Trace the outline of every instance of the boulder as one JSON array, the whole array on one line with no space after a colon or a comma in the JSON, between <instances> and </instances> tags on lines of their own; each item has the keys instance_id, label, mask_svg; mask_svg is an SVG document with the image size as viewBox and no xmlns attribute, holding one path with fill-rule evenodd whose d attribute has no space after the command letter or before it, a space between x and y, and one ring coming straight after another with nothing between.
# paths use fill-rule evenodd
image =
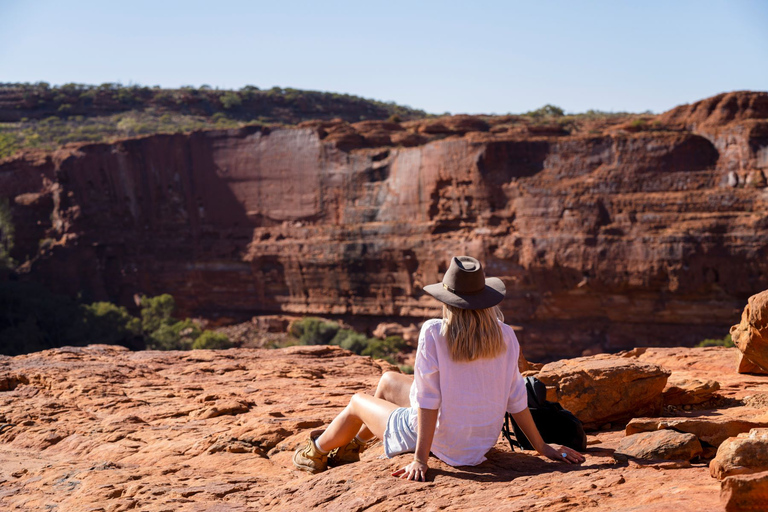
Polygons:
<instances>
[{"instance_id":1,"label":"boulder","mask_svg":"<svg viewBox=\"0 0 768 512\"><path fill-rule=\"evenodd\" d=\"M663 392L663 401L665 405L688 405L699 404L705 402L713 397L714 392L720 389L720 385L717 381L711 380L705 380L680 376L673 373L670 377Z\"/></svg>"},{"instance_id":2,"label":"boulder","mask_svg":"<svg viewBox=\"0 0 768 512\"><path fill-rule=\"evenodd\" d=\"M724 441L718 448L716 457L710 462L710 474L721 481L724 477L740 474L747 474L768 471L768 428L751 429L748 434L740 434Z\"/></svg>"},{"instance_id":3,"label":"boulder","mask_svg":"<svg viewBox=\"0 0 768 512\"><path fill-rule=\"evenodd\" d=\"M626 426L626 435L665 429L669 429L694 434L701 441L713 446L717 447L727 439L749 431L755 428L768 427L768 419L750 419L731 417L716 417L708 416L674 418L634 418Z\"/></svg>"},{"instance_id":4,"label":"boulder","mask_svg":"<svg viewBox=\"0 0 768 512\"><path fill-rule=\"evenodd\" d=\"M730 333L734 343L742 353L747 362L741 361L737 370L741 373L746 372L751 365L757 366L762 372L768 372L768 289L749 298L748 303L743 312L740 323L731 327Z\"/></svg>"},{"instance_id":5,"label":"boulder","mask_svg":"<svg viewBox=\"0 0 768 512\"><path fill-rule=\"evenodd\" d=\"M737 373L748 374L761 374L763 375L768 374L768 371L764 370L758 365L751 361L749 358L745 357L743 353L739 352L739 356L737 368Z\"/></svg>"},{"instance_id":6,"label":"boulder","mask_svg":"<svg viewBox=\"0 0 768 512\"><path fill-rule=\"evenodd\" d=\"M641 459L652 460L691 460L701 455L703 450L699 441L693 434L683 433L665 429L651 432L647 432L630 435L621 440L615 454Z\"/></svg>"},{"instance_id":7,"label":"boulder","mask_svg":"<svg viewBox=\"0 0 768 512\"><path fill-rule=\"evenodd\" d=\"M601 354L596 356L578 358L553 362L545 365L536 377L552 389L547 398L554 399L580 419L587 428L596 428L608 422L623 421L639 416L651 416L660 414L662 407L662 393L670 373L657 365L639 362L634 359Z\"/></svg>"},{"instance_id":8,"label":"boulder","mask_svg":"<svg viewBox=\"0 0 768 512\"><path fill-rule=\"evenodd\" d=\"M725 478L721 483L721 491L720 496L726 512L765 512L768 501L768 471L750 475L740 475Z\"/></svg>"}]
</instances>

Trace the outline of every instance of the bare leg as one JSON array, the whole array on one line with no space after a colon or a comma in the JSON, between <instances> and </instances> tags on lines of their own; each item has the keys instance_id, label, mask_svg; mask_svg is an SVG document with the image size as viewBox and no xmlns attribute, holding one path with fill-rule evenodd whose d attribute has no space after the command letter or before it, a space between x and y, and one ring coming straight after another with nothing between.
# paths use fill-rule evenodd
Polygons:
<instances>
[{"instance_id":1,"label":"bare leg","mask_svg":"<svg viewBox=\"0 0 768 512\"><path fill-rule=\"evenodd\" d=\"M348 405L331 423L324 433L315 440L317 447L324 451L329 451L338 447L344 446L352 440L364 424L375 435L381 438L384 432L387 420L392 411L399 407L395 404L363 393L358 393L353 396Z\"/></svg>"},{"instance_id":2,"label":"bare leg","mask_svg":"<svg viewBox=\"0 0 768 512\"><path fill-rule=\"evenodd\" d=\"M399 407L410 407L410 402L409 393L413 380L413 376L395 372L385 372L380 379L375 392L374 396L395 404ZM381 435L376 435L364 424L357 433L357 437L363 441L367 441L374 437L379 437L381 440Z\"/></svg>"}]
</instances>

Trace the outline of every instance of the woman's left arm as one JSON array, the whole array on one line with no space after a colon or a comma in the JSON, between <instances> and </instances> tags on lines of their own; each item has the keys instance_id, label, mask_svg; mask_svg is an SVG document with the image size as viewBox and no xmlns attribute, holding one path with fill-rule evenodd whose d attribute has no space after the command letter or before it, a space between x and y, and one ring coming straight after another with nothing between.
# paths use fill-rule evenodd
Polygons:
<instances>
[{"instance_id":1,"label":"woman's left arm","mask_svg":"<svg viewBox=\"0 0 768 512\"><path fill-rule=\"evenodd\" d=\"M393 475L408 480L425 481L428 468L428 459L436 427L439 409L430 409L418 408L417 443L413 461L403 468L393 473Z\"/></svg>"},{"instance_id":2,"label":"woman's left arm","mask_svg":"<svg viewBox=\"0 0 768 512\"><path fill-rule=\"evenodd\" d=\"M577 451L567 446L555 445L550 445L544 442L535 424L528 408L527 407L521 411L512 414L513 419L523 431L531 444L538 453L554 460L572 463L581 463L585 461L584 456Z\"/></svg>"}]
</instances>

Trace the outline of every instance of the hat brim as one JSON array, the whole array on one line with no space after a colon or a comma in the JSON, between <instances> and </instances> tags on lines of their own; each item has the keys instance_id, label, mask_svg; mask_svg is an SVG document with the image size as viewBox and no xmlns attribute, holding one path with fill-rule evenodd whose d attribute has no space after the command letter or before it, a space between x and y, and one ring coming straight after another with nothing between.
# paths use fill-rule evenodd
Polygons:
<instances>
[{"instance_id":1,"label":"hat brim","mask_svg":"<svg viewBox=\"0 0 768 512\"><path fill-rule=\"evenodd\" d=\"M481 293L462 295L451 292L443 287L442 283L431 284L423 287L423 290L439 301L449 305L463 309L483 309L492 307L498 304L505 298L506 290L505 286L501 280L494 277L485 279L485 287Z\"/></svg>"}]
</instances>

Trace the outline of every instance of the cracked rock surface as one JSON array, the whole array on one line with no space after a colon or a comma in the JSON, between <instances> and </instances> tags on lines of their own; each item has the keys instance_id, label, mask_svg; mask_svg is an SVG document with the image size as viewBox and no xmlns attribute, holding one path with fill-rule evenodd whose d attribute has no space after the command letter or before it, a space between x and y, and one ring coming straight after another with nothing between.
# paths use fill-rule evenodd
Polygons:
<instances>
[{"instance_id":1,"label":"cracked rock surface","mask_svg":"<svg viewBox=\"0 0 768 512\"><path fill-rule=\"evenodd\" d=\"M79 348L63 348L0 360L0 500L0 510L116 511L133 509L149 511L344 510L581 510L708 511L719 502L720 482L710 476L706 460L688 463L618 460L612 455L625 435L622 425L589 434L585 464L573 467L541 458L530 452L512 452L503 439L488 453L488 461L480 466L453 468L432 457L429 482L412 484L392 477L390 472L408 463L408 455L385 460L379 443L363 452L361 461L314 476L294 470L291 464L292 451L304 443L309 431L327 424L356 391L372 393L380 374L391 366L333 347L319 346L278 349L174 352L131 352L119 347L93 345ZM688 377L721 382L721 398L680 414L720 417L732 410L761 412L756 397L768 391L768 377L752 376L747 382L732 370L737 349L648 349L639 360Z\"/></svg>"}]
</instances>

